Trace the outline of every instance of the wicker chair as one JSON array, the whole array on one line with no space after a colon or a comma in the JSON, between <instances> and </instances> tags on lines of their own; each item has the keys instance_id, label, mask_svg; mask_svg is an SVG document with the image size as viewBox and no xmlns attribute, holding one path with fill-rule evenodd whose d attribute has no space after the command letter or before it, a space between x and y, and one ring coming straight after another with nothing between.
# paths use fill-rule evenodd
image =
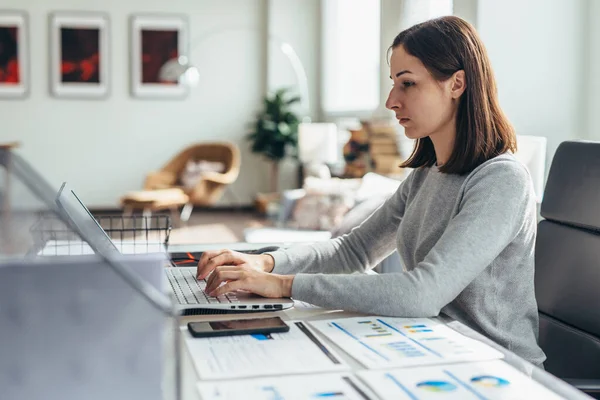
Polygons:
<instances>
[{"instance_id":1,"label":"wicker chair","mask_svg":"<svg viewBox=\"0 0 600 400\"><path fill-rule=\"evenodd\" d=\"M228 142L207 142L193 145L185 149L168 162L161 170L149 174L146 178L144 185L144 190L153 190L171 188L180 188L189 196L190 204L181 215L185 219L183 214L191 214L191 205L204 206L213 205L222 195L226 188L236 180L239 174L241 158L239 148L235 144ZM225 163L225 169L223 173L212 172L204 175L192 190L182 187L179 178L189 159L196 161L202 160Z\"/></svg>"}]
</instances>

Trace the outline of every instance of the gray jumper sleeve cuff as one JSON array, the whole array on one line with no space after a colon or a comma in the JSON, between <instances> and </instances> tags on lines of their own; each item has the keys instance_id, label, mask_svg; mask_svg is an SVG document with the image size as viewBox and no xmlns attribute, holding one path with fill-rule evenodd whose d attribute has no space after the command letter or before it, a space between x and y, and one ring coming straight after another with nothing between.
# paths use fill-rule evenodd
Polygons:
<instances>
[{"instance_id":1,"label":"gray jumper sleeve cuff","mask_svg":"<svg viewBox=\"0 0 600 400\"><path fill-rule=\"evenodd\" d=\"M292 266L287 255L285 251L281 250L276 250L278 251L268 252L264 253L272 256L274 260L274 268L271 272L275 274L285 275L289 275L294 273Z\"/></svg>"}]
</instances>

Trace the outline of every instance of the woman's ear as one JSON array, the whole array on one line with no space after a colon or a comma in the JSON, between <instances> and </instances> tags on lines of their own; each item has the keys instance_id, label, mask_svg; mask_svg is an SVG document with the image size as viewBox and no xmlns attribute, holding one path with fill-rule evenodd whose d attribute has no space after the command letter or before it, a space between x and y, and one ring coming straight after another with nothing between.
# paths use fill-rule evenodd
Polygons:
<instances>
[{"instance_id":1,"label":"woman's ear","mask_svg":"<svg viewBox=\"0 0 600 400\"><path fill-rule=\"evenodd\" d=\"M465 74L464 70L459 70L454 73L451 78L452 85L451 90L451 95L453 99L458 99L462 95L466 88L466 83Z\"/></svg>"}]
</instances>

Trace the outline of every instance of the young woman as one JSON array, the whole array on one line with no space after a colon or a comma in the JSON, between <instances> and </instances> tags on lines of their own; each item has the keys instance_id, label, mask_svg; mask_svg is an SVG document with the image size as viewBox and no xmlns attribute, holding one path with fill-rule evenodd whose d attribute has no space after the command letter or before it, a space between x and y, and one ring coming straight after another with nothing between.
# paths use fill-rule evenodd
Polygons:
<instances>
[{"instance_id":1,"label":"young woman","mask_svg":"<svg viewBox=\"0 0 600 400\"><path fill-rule=\"evenodd\" d=\"M534 245L536 234L536 214L533 189L528 171L510 154L516 150L515 132L499 107L495 82L486 50L473 27L458 17L443 17L416 25L400 33L391 45L390 72L393 85L385 106L395 113L407 136L417 141L412 156L401 166L414 168L395 194L369 218L347 235L321 243L299 246L262 255L246 255L227 250L204 253L198 265L198 279L208 277L207 290L215 295L242 289L268 297L289 296L324 307L381 315L408 317L429 317L443 313L471 327L536 365L541 366L545 356L537 344L538 326L537 306L534 291ZM406 270L401 273L376 275L354 274L374 267L397 248Z\"/></svg>"}]
</instances>

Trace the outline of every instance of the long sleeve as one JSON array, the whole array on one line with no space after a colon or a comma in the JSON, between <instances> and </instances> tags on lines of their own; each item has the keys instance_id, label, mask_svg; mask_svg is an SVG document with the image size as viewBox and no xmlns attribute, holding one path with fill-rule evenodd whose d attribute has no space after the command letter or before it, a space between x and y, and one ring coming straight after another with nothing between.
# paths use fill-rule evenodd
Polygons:
<instances>
[{"instance_id":1,"label":"long sleeve","mask_svg":"<svg viewBox=\"0 0 600 400\"><path fill-rule=\"evenodd\" d=\"M328 308L349 310L384 315L415 317L436 316L444 306L451 302L487 268L498 267L494 274L509 273L501 270L508 260L516 259L521 260L523 256L514 252L518 245L510 245L518 235L536 236L522 227L531 225L533 202L532 189L528 172L516 162L500 161L486 166L465 180L456 203L456 211L431 249L413 268L405 272L375 276L365 275L350 275L298 274L294 279L292 293L294 298ZM385 210L367 225L369 234L375 235L381 230L390 236L391 227L382 227L390 212ZM372 263L374 259L368 259L363 256L369 253L364 248L371 243L381 243L352 237L352 245L361 244L360 252L351 261ZM427 236L418 229L427 229L416 225L411 235ZM519 237L520 241L530 243L531 237ZM343 262L345 258L330 257L337 262ZM389 243L385 241L385 253L390 250ZM382 256L383 250L378 249L373 253ZM348 253L350 248L342 246ZM330 262L322 258L320 262ZM356 264L350 264L357 270Z\"/></svg>"},{"instance_id":2,"label":"long sleeve","mask_svg":"<svg viewBox=\"0 0 600 400\"><path fill-rule=\"evenodd\" d=\"M313 273L350 273L358 271L363 272L372 268L395 250L397 229L404 213L407 198L410 187L411 173L401 184L398 189L387 201L359 226L353 229L350 233L331 240L307 245L299 245L270 253L275 261L274 273L280 274Z\"/></svg>"}]
</instances>

